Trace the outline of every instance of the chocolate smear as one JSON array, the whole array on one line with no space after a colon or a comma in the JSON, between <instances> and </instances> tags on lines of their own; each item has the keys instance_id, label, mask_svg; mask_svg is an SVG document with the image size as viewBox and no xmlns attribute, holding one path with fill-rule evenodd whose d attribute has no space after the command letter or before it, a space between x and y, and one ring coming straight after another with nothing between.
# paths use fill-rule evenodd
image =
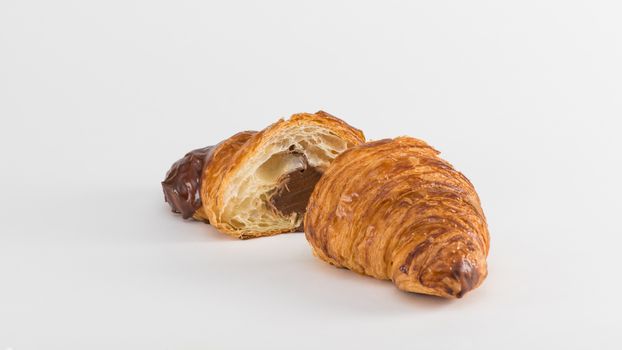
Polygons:
<instances>
[{"instance_id":1,"label":"chocolate smear","mask_svg":"<svg viewBox=\"0 0 622 350\"><path fill-rule=\"evenodd\" d=\"M173 164L167 173L165 180L161 183L163 188L165 200L170 206L175 213L180 213L184 219L190 218L202 205L200 194L201 180L204 166L209 162L214 145L188 152L185 156Z\"/></svg>"}]
</instances>

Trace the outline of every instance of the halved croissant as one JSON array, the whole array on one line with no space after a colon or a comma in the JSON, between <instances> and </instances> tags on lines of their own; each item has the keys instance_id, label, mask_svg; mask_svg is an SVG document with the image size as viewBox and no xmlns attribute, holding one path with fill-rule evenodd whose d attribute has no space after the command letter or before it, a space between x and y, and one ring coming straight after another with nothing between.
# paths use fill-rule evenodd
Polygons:
<instances>
[{"instance_id":1,"label":"halved croissant","mask_svg":"<svg viewBox=\"0 0 622 350\"><path fill-rule=\"evenodd\" d=\"M206 219L220 231L237 238L248 238L295 231L301 229L308 199L315 185L334 158L348 148L363 143L365 139L363 133L328 113L320 111L314 114L303 113L293 115L289 120L281 120L258 132L246 132L235 135L209 150L205 158L200 175L200 184L197 188L200 195L200 206L194 205L194 212L190 215L197 219ZM166 188L189 188L186 192L194 193L192 186L177 186L170 184L183 177L178 175L171 180L163 182L164 190L173 196L185 192L180 190L174 193ZM169 203L190 201L166 198Z\"/></svg>"},{"instance_id":2,"label":"halved croissant","mask_svg":"<svg viewBox=\"0 0 622 350\"><path fill-rule=\"evenodd\" d=\"M422 141L407 136L368 143L352 148L338 156L318 183L310 199L304 221L305 234L316 256L329 263L380 279L390 279L400 290L447 297L460 297L480 285L487 275L486 259L489 247L489 235L485 218L478 196L469 180L436 154L440 153Z\"/></svg>"}]
</instances>

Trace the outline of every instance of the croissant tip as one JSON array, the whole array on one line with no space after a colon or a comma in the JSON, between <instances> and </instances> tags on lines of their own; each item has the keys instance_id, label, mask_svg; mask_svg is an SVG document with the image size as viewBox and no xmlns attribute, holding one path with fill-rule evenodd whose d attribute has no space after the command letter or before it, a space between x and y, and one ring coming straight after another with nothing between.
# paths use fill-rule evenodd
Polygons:
<instances>
[{"instance_id":1,"label":"croissant tip","mask_svg":"<svg viewBox=\"0 0 622 350\"><path fill-rule=\"evenodd\" d=\"M464 259L452 265L452 274L455 279L459 282L460 288L455 295L457 298L461 298L468 292L475 288L479 283L479 273L478 271L469 260Z\"/></svg>"}]
</instances>

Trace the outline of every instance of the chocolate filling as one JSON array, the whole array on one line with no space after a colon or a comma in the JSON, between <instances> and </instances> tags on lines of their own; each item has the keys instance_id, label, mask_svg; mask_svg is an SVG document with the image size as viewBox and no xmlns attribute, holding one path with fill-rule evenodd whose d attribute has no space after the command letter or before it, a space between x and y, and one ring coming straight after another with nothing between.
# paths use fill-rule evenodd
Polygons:
<instances>
[{"instance_id":1,"label":"chocolate filling","mask_svg":"<svg viewBox=\"0 0 622 350\"><path fill-rule=\"evenodd\" d=\"M173 212L177 213L181 213L184 220L192 217L196 210L200 208L202 204L200 196L200 190L202 173L204 165L210 161L211 157L211 152L214 146L208 146L208 147L197 149L187 153L184 157L173 164L167 173L165 180L161 183L163 188L165 200L170 206Z\"/></svg>"},{"instance_id":2,"label":"chocolate filling","mask_svg":"<svg viewBox=\"0 0 622 350\"><path fill-rule=\"evenodd\" d=\"M277 188L270 198L269 203L272 209L284 215L289 215L293 213L302 214L306 212L306 207L314 187L321 177L323 173L317 168L310 165L305 155L300 153L294 153L301 157L303 161L303 166L287 174L282 175L278 180Z\"/></svg>"}]
</instances>

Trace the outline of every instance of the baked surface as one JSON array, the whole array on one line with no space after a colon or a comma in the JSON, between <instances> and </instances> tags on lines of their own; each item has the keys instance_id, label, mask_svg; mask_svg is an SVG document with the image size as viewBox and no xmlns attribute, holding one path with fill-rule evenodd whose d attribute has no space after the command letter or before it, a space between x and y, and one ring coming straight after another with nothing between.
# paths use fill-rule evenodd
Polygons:
<instances>
[{"instance_id":1,"label":"baked surface","mask_svg":"<svg viewBox=\"0 0 622 350\"><path fill-rule=\"evenodd\" d=\"M489 247L489 235L486 222L477 193L469 180L444 160L438 157L439 152L422 141L407 136L364 144L350 149L338 156L317 184L307 207L304 230L316 256L331 264L380 279L391 280L401 290L447 297L460 297L480 285L487 275L486 259Z\"/></svg>"}]
</instances>

